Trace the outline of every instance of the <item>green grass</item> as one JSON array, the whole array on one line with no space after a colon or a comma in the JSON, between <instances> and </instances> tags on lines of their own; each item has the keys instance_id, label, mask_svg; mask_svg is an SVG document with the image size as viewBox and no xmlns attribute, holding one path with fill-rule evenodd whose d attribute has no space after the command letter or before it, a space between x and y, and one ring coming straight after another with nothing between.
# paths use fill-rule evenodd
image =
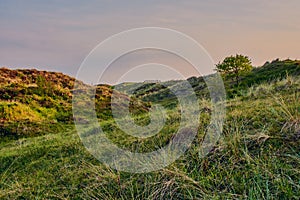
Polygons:
<instances>
[{"instance_id":1,"label":"green grass","mask_svg":"<svg viewBox=\"0 0 300 200\"><path fill-rule=\"evenodd\" d=\"M241 96L231 99L227 101L227 115L222 138L209 154L203 158L199 157L201 139L209 118L209 112L203 112L210 109L210 103L203 98L199 103L204 107L198 134L190 148L180 159L166 168L155 172L140 174L125 173L114 170L92 157L82 144L79 137L72 126L66 127L64 131L33 137L14 139L8 139L0 143L0 199L299 199L300 195L300 114L299 92L300 84L299 78L295 78L291 81L286 79L268 84L255 86L243 92ZM111 119L101 122L109 137L120 146L133 150L137 148L135 138L129 138L119 131ZM158 136L145 140L138 140L139 146L143 150L154 148L164 144L171 136L171 130L176 130L176 124L169 122ZM177 119L177 113L170 111L170 115Z\"/></svg>"}]
</instances>

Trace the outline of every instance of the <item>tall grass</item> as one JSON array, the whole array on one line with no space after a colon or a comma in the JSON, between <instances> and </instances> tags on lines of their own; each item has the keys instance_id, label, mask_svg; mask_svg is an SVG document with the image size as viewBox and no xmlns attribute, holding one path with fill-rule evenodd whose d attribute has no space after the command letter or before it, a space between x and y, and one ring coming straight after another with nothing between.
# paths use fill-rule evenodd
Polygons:
<instances>
[{"instance_id":1,"label":"tall grass","mask_svg":"<svg viewBox=\"0 0 300 200\"><path fill-rule=\"evenodd\" d=\"M298 136L299 124L299 106L298 95L299 81L295 79L289 83L285 80L270 84L254 87L243 96L227 101L227 116L222 137L209 154L205 158L198 157L201 150L201 138L209 119L211 106L208 100L203 99L199 102L203 109L201 115L201 123L198 136L189 149L182 157L164 169L150 173L138 174L119 172L98 161L89 154L82 144L75 130L64 131L54 134L8 141L0 143L0 199L300 199L300 141ZM115 127L113 120L101 122L107 135L119 146L133 150L140 148L144 151L164 145L177 129L176 120L179 116L178 111L170 112L171 117L166 126L157 137L147 140L139 140L126 136ZM136 142L140 142L139 146L135 146Z\"/></svg>"}]
</instances>

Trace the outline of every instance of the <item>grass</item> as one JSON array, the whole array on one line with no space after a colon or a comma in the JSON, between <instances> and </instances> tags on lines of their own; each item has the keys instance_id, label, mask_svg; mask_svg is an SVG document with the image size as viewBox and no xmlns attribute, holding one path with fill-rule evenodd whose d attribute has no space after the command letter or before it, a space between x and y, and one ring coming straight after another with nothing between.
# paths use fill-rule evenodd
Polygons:
<instances>
[{"instance_id":1,"label":"grass","mask_svg":"<svg viewBox=\"0 0 300 200\"><path fill-rule=\"evenodd\" d=\"M0 110L2 118L2 119L7 120L15 121L22 120L38 121L42 116L37 112L33 111L29 106L18 102L0 102Z\"/></svg>"},{"instance_id":2,"label":"grass","mask_svg":"<svg viewBox=\"0 0 300 200\"><path fill-rule=\"evenodd\" d=\"M300 103L298 102L300 82L296 77L293 81L281 80L269 84L254 86L240 96L227 101L227 116L222 137L218 143L208 155L203 158L199 157L201 139L210 115L211 104L203 98L200 102L203 108L201 116L201 125L199 129L199 134L187 152L175 162L166 168L155 172L140 174L134 174L117 171L98 161L87 152L72 126L67 126L65 130L40 136L15 139L9 139L0 143L0 199L300 199L300 160L299 115ZM120 146L133 150L139 148L144 151L165 144L171 135L172 130L176 130L176 126L177 112L170 110L171 120L158 136L144 140L138 140L139 145L135 146L137 139L125 136L119 131L112 120L108 120L101 122L109 137Z\"/></svg>"}]
</instances>

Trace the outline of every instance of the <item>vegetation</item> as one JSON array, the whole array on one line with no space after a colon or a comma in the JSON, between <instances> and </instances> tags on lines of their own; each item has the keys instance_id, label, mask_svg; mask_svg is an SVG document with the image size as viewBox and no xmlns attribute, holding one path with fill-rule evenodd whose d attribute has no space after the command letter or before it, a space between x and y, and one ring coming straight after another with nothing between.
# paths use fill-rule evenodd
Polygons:
<instances>
[{"instance_id":1,"label":"vegetation","mask_svg":"<svg viewBox=\"0 0 300 200\"><path fill-rule=\"evenodd\" d=\"M283 61L275 60L240 77L239 87L230 80L225 80L229 94L226 104L226 120L222 137L209 154L203 158L199 157L202 138L209 121L212 108L203 77L193 77L188 79L200 99L201 115L198 134L190 148L179 160L162 170L143 174L133 174L117 171L98 161L86 150L76 132L72 123L71 100L72 88L71 77L36 71L17 71L4 69L0 74L0 89L2 95L0 99L0 131L1 135L0 150L0 199L300 199L300 105L299 101L300 75L300 61ZM146 101L161 103L167 108L168 119L165 125L157 135L143 140L127 135L119 129L112 118L110 108L111 86L97 85L96 100L96 107L101 126L109 138L120 147L131 151L148 152L163 146L170 140L174 131L178 130L180 115L175 98L170 98L172 94L168 88L153 84L141 85L131 100L131 111L137 124L146 125L149 121L147 112L152 103ZM47 86L41 82L41 88L50 87L49 92L39 91L36 81L39 75L52 83ZM177 81L165 83L170 87L176 87ZM128 98L125 94L118 93L120 98ZM88 135L96 130L90 129ZM124 84L122 89L130 87Z\"/></svg>"},{"instance_id":2,"label":"vegetation","mask_svg":"<svg viewBox=\"0 0 300 200\"><path fill-rule=\"evenodd\" d=\"M241 76L251 71L253 67L252 67L250 59L246 56L240 55L236 54L238 55L226 57L223 62L216 65L216 70L222 74L227 78L227 77L232 78L233 81L235 81L236 85L239 85L240 80Z\"/></svg>"}]
</instances>

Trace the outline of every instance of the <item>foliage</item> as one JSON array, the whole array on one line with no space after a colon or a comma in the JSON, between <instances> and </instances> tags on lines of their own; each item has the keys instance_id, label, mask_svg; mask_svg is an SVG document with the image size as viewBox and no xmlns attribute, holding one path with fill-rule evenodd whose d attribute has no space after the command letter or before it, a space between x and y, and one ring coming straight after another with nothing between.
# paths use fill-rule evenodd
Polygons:
<instances>
[{"instance_id":1,"label":"foliage","mask_svg":"<svg viewBox=\"0 0 300 200\"><path fill-rule=\"evenodd\" d=\"M222 63L218 63L216 66L216 70L221 73L225 75L225 77L232 78L233 81L235 81L236 85L240 85L239 84L241 76L251 71L253 67L252 67L250 59L246 56L237 54L238 55L232 56L230 56L225 58Z\"/></svg>"},{"instance_id":2,"label":"foliage","mask_svg":"<svg viewBox=\"0 0 300 200\"><path fill-rule=\"evenodd\" d=\"M299 157L300 147L300 106L299 102L300 74L299 66L296 62L278 60L259 68L255 68L252 73L241 76L239 87L230 85L239 95L233 96L226 101L227 116L222 136L211 152L204 159L199 156L204 132L209 122L212 106L210 100L205 96L207 92L202 79L194 77L188 80L201 98L199 102L201 113L198 134L187 152L174 163L162 170L143 174L131 174L117 171L98 161L85 149L72 124L71 100L67 89L52 87L53 91L52 96L45 93L41 94L37 91L35 86L7 84L1 88L12 96L10 100L0 98L0 137L0 199L300 199L300 161ZM96 96L96 111L100 119L100 124L106 135L111 141L120 147L135 152L148 152L164 146L178 129L181 115L176 104L168 108L168 117L165 125L157 135L143 139L133 137L122 132L111 117L110 100L111 88L99 86ZM137 123L143 125L149 122L147 111L150 103L143 104L142 100L147 98L167 106L175 100L169 98L170 91L163 87L149 84L140 89L131 102L132 116ZM87 134L97 133L95 129L90 129ZM58 92L63 92L67 97L62 97ZM176 83L169 83L171 87L176 87ZM43 80L39 84L43 88ZM120 98L127 97L120 94Z\"/></svg>"},{"instance_id":3,"label":"foliage","mask_svg":"<svg viewBox=\"0 0 300 200\"><path fill-rule=\"evenodd\" d=\"M257 85L261 83L267 82L276 81L286 78L288 76L299 76L300 74L300 61L295 60L295 61L287 59L288 60L282 60L276 59L271 62L267 62L261 67L254 68L251 73L249 73L243 76L240 85L246 88L256 84Z\"/></svg>"},{"instance_id":4,"label":"foliage","mask_svg":"<svg viewBox=\"0 0 300 200\"><path fill-rule=\"evenodd\" d=\"M187 152L178 160L166 168L155 172L140 174L131 174L117 171L96 160L93 156L88 153L73 129L58 131L54 134L48 133L47 135L0 142L0 199L30 199L34 198L47 199L164 199L298 199L299 195L300 164L299 153L300 141L296 131L295 121L299 120L299 111L294 111L295 107L299 109L299 103L294 89L300 86L300 81L297 79L292 82L293 86L284 88L278 92L277 87L286 85L287 81L283 80L266 88L264 93L260 93L261 87L254 88L242 97L232 99L227 102L227 117L222 138L209 155L203 158L199 157L201 139L206 126L209 121L209 113L202 113L198 136ZM119 146L133 151L139 149L144 151L164 145L176 130L174 123L168 123L161 133L155 137L144 140L138 140L119 131L113 121L108 120L101 123L101 125L110 139ZM209 100L202 99L200 106L210 107ZM169 114L175 118L181 116L174 112ZM276 90L276 97L272 96Z\"/></svg>"},{"instance_id":5,"label":"foliage","mask_svg":"<svg viewBox=\"0 0 300 200\"><path fill-rule=\"evenodd\" d=\"M41 76L37 76L37 81L36 79L37 87L38 85L37 91L40 95L49 96L53 96L54 89L51 82L46 80L45 77Z\"/></svg>"}]
</instances>

